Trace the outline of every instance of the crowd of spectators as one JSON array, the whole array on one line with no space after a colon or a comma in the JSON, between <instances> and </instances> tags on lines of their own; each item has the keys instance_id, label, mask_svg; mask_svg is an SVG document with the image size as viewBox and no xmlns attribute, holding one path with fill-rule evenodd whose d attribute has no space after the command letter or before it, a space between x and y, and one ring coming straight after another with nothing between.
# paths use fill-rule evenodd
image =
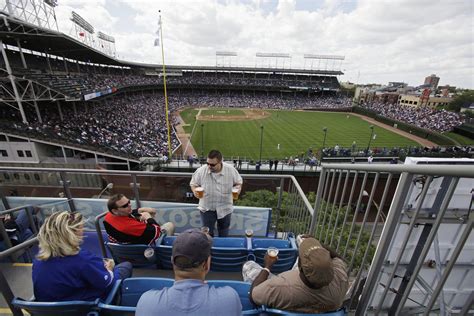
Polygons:
<instances>
[{"instance_id":1,"label":"crowd of spectators","mask_svg":"<svg viewBox=\"0 0 474 316\"><path fill-rule=\"evenodd\" d=\"M38 134L43 137L51 137L64 140L71 143L104 149L109 149L119 154L135 158L144 157L158 157L168 154L167 131L165 116L163 97L159 95L139 95L109 99L105 105L99 104L80 111L75 115L72 111L64 111L63 121L57 112L51 111L43 113L43 123L36 121L31 122L28 126L18 122L13 123L12 127L19 130L25 129L34 134ZM180 144L173 130L171 136L172 150ZM176 122L171 121L173 126Z\"/></svg>"},{"instance_id":2,"label":"crowd of spectators","mask_svg":"<svg viewBox=\"0 0 474 316\"><path fill-rule=\"evenodd\" d=\"M88 103L88 107L80 108L76 115L70 109L63 111L65 117L61 120L56 108L46 111L42 109L43 124L31 119L29 126L24 126L18 116L18 111L5 111L5 107L0 108L2 116L11 122L11 126L19 130L25 130L44 137L51 137L86 146L111 150L117 154L133 157L161 157L168 154L167 135L164 107L164 99L162 93L138 93L131 95L121 95L109 99L103 104ZM271 109L345 109L351 107L351 99L333 94L325 96L271 93L243 94L235 92L226 94L198 93L185 92L177 93L172 91L169 96L169 108L171 114L177 109L185 107L217 107ZM384 116L421 127L438 131L446 131L463 122L463 117L456 113L426 108L414 108L403 106L374 103L362 106ZM414 147L406 148L388 148L372 149L368 153L366 149L346 148L337 146L333 148L324 148L322 154L327 157L344 157L373 155L378 156L399 156L410 155L417 156L422 154L439 155L452 154L457 156L472 152L471 147L425 148ZM180 144L174 131L172 131L172 151ZM311 161L312 155L305 157L299 157L301 162ZM174 115L169 115L172 127L177 124ZM287 159L293 162L301 155L295 155L295 159Z\"/></svg>"},{"instance_id":3,"label":"crowd of spectators","mask_svg":"<svg viewBox=\"0 0 474 316\"><path fill-rule=\"evenodd\" d=\"M339 96L329 95L331 96L312 96L294 95L292 94L285 96L278 94L269 94L247 95L238 94L230 95L215 95L211 94L199 95L181 94L181 95L171 99L170 103L173 103L180 106L199 107L199 106L214 107L245 108L268 109L300 109L323 108L330 109L351 108L351 99Z\"/></svg>"},{"instance_id":4,"label":"crowd of spectators","mask_svg":"<svg viewBox=\"0 0 474 316\"><path fill-rule=\"evenodd\" d=\"M382 116L406 123L422 128L438 132L444 132L452 130L455 127L463 124L465 120L462 114L457 113L444 110L438 110L428 106L422 106L416 107L394 104L387 104L376 102L371 102L373 103L361 104L362 107L373 111Z\"/></svg>"}]
</instances>

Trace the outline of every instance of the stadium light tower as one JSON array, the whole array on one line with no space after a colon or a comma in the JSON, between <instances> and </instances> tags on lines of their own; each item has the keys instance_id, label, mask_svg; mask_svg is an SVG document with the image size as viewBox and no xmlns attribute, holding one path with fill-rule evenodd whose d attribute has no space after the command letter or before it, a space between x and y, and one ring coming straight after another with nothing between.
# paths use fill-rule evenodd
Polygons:
<instances>
[{"instance_id":1,"label":"stadium light tower","mask_svg":"<svg viewBox=\"0 0 474 316\"><path fill-rule=\"evenodd\" d=\"M26 1L22 0L5 0L1 2L2 11L7 12L11 16L17 19L25 21L44 28L59 31L57 20L55 13L55 7L58 6L57 0L30 0Z\"/></svg>"},{"instance_id":2,"label":"stadium light tower","mask_svg":"<svg viewBox=\"0 0 474 316\"><path fill-rule=\"evenodd\" d=\"M116 54L115 45L115 38L104 33L99 31L97 36L99 40L99 45L102 50L107 54L113 56L117 55Z\"/></svg>"},{"instance_id":3,"label":"stadium light tower","mask_svg":"<svg viewBox=\"0 0 474 316\"><path fill-rule=\"evenodd\" d=\"M371 133L368 144L367 149L367 154L369 151L370 147L374 132L374 126L372 125L370 125Z\"/></svg>"},{"instance_id":4,"label":"stadium light tower","mask_svg":"<svg viewBox=\"0 0 474 316\"><path fill-rule=\"evenodd\" d=\"M231 67L232 65L232 57L236 57L238 56L237 52L223 51L216 51L216 67L221 66L226 66L226 61L228 61L228 66ZM219 59L223 61L222 62L220 65L219 63Z\"/></svg>"},{"instance_id":5,"label":"stadium light tower","mask_svg":"<svg viewBox=\"0 0 474 316\"><path fill-rule=\"evenodd\" d=\"M311 65L310 69L313 69L313 64L314 60L318 60L318 70L323 70L321 67L321 61L325 61L325 63L324 70L340 70L341 68L342 62L345 58L345 56L333 55L320 55L308 54L304 54L304 68L306 68L306 60L311 60ZM328 69L328 65L329 61L332 61L332 68ZM339 65L338 69L336 69L336 64L335 66L336 61L340 61L338 67Z\"/></svg>"},{"instance_id":6,"label":"stadium light tower","mask_svg":"<svg viewBox=\"0 0 474 316\"><path fill-rule=\"evenodd\" d=\"M85 43L91 47L93 47L93 35L95 31L93 26L84 19L78 14L76 12L72 11L70 20L74 23L75 29L75 36L81 41Z\"/></svg>"},{"instance_id":7,"label":"stadium light tower","mask_svg":"<svg viewBox=\"0 0 474 316\"><path fill-rule=\"evenodd\" d=\"M278 59L282 59L283 60L283 64L282 68L286 67L285 66L285 59L290 59L290 69L291 67L291 56L290 54L278 53L256 53L256 57L259 58L274 58L275 60L275 68L278 68ZM257 66L257 61L256 63L256 68ZM269 67L270 69L270 65L269 63Z\"/></svg>"}]
</instances>

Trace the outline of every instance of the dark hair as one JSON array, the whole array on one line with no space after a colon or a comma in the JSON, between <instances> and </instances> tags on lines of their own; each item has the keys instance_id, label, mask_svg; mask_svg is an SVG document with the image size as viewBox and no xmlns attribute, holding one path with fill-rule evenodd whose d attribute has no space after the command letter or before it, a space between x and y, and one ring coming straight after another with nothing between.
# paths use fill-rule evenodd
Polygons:
<instances>
[{"instance_id":1,"label":"dark hair","mask_svg":"<svg viewBox=\"0 0 474 316\"><path fill-rule=\"evenodd\" d=\"M122 194L116 194L112 196L111 196L108 201L107 204L108 210L111 211L117 208L117 201L118 201L124 197L124 195Z\"/></svg>"},{"instance_id":2,"label":"dark hair","mask_svg":"<svg viewBox=\"0 0 474 316\"><path fill-rule=\"evenodd\" d=\"M222 161L222 155L220 151L216 150L215 151L214 149L210 151L208 155L208 158L212 159L216 158L220 161Z\"/></svg>"}]
</instances>

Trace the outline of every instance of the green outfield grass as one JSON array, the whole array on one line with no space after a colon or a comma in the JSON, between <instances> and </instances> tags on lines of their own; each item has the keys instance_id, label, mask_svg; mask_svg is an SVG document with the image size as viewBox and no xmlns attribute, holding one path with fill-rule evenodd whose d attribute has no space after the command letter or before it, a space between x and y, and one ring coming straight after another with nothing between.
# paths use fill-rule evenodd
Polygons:
<instances>
[{"instance_id":1,"label":"green outfield grass","mask_svg":"<svg viewBox=\"0 0 474 316\"><path fill-rule=\"evenodd\" d=\"M327 127L326 147L338 145L349 148L354 140L358 148L367 148L371 132L369 123L355 116L344 113L310 112L294 111L283 111L271 110L271 116L260 120L227 122L217 121L198 121L191 140L196 151L201 154L201 124L204 124L204 154L214 148L220 150L226 157L239 156L254 159L259 159L261 127L263 125L263 136L262 159L275 158L281 159L285 157L294 156L307 151L309 147L316 151L322 147L324 136L323 127ZM374 132L377 138L371 140L371 148L375 147L416 146L417 143L404 137L379 127L375 125ZM194 126L194 116L186 113L195 110L187 109L182 115L186 123L191 124L190 129ZM186 118L192 118L188 122Z\"/></svg>"},{"instance_id":2,"label":"green outfield grass","mask_svg":"<svg viewBox=\"0 0 474 316\"><path fill-rule=\"evenodd\" d=\"M203 115L207 116L211 115L228 116L245 115L245 114L242 110L238 109L230 109L223 108L219 109L211 109L203 110L201 111L201 115Z\"/></svg>"},{"instance_id":3,"label":"green outfield grass","mask_svg":"<svg viewBox=\"0 0 474 316\"><path fill-rule=\"evenodd\" d=\"M191 133L196 120L195 118L198 112L198 110L194 109L188 109L186 110L181 112L181 114L180 114L185 123L189 125L188 126L184 126L184 131L189 134Z\"/></svg>"},{"instance_id":4,"label":"green outfield grass","mask_svg":"<svg viewBox=\"0 0 474 316\"><path fill-rule=\"evenodd\" d=\"M443 134L455 140L461 144L462 145L474 145L474 140L470 138L466 137L462 135L457 134L453 132L448 132Z\"/></svg>"}]
</instances>

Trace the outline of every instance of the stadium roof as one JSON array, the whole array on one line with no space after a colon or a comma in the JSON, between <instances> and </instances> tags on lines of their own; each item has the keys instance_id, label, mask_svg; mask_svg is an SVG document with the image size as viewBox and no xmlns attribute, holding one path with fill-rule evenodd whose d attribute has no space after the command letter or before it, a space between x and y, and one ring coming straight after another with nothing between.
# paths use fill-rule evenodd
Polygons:
<instances>
[{"instance_id":1,"label":"stadium roof","mask_svg":"<svg viewBox=\"0 0 474 316\"><path fill-rule=\"evenodd\" d=\"M158 64L131 62L116 59L73 38L63 33L40 27L25 21L9 16L5 11L0 11L0 38L4 44L17 47L17 40L19 40L22 48L30 50L59 56L63 56L70 59L91 63L129 67L150 68L156 68L158 71L162 66ZM327 75L334 76L344 74L340 71L319 70L303 69L271 68L241 67L194 66L180 65L167 65L168 70L212 71L260 72L267 73L308 74Z\"/></svg>"},{"instance_id":2,"label":"stadium roof","mask_svg":"<svg viewBox=\"0 0 474 316\"><path fill-rule=\"evenodd\" d=\"M116 65L124 65L119 61L64 34L53 30L39 27L35 25L15 18L9 17L3 10L0 15L0 39L6 44L13 46L17 46L17 39L20 40L21 47L27 49L39 52L43 52L76 60L94 63Z\"/></svg>"}]
</instances>

